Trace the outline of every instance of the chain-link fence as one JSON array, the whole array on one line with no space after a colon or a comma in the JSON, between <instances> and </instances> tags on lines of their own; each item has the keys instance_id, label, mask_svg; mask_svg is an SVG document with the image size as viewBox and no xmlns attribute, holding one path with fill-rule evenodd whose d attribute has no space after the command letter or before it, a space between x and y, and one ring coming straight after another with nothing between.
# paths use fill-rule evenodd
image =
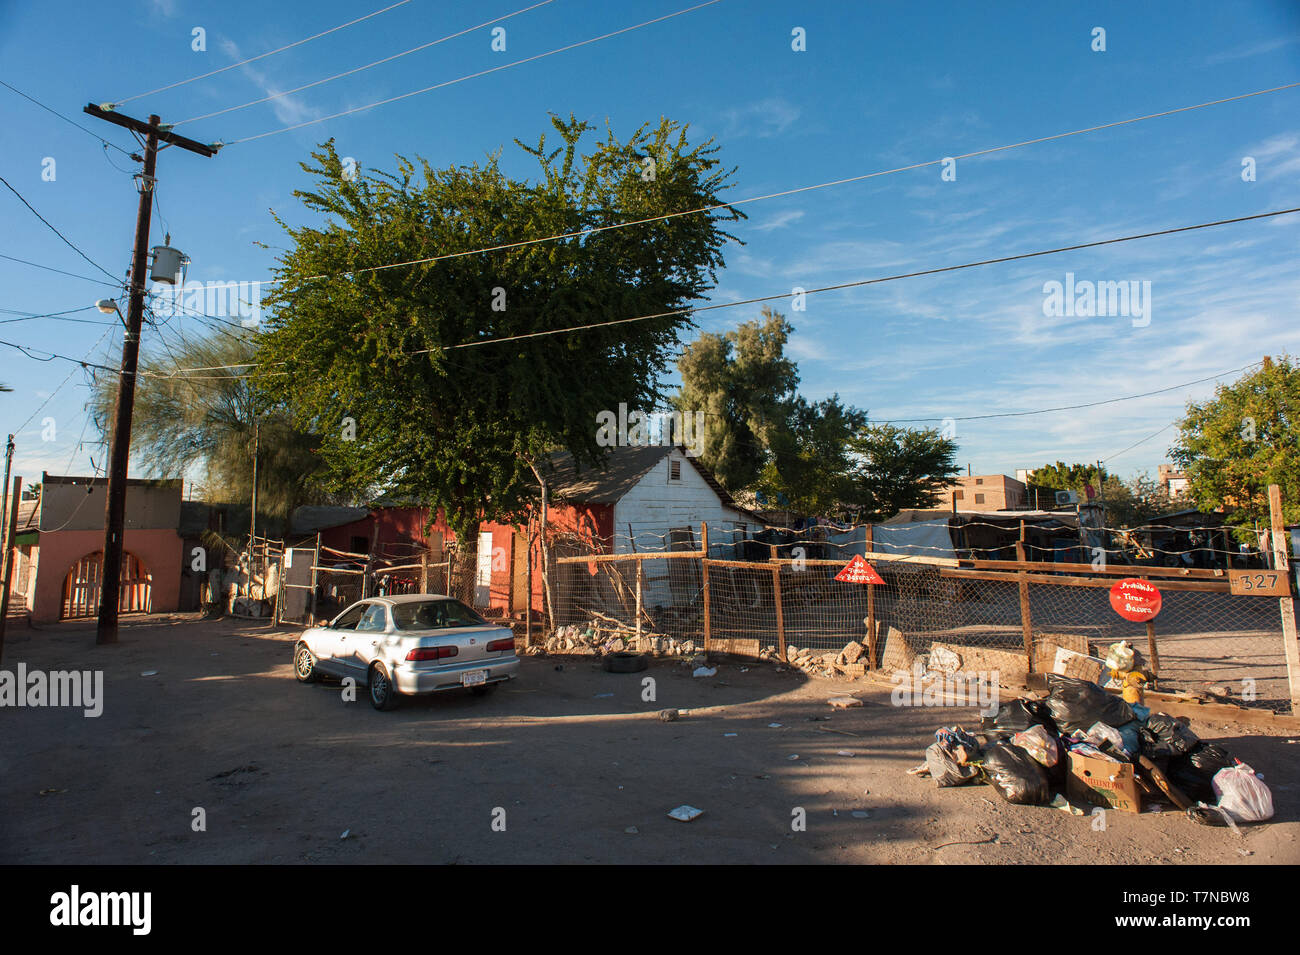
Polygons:
<instances>
[{"instance_id":1,"label":"chain-link fence","mask_svg":"<svg viewBox=\"0 0 1300 955\"><path fill-rule=\"evenodd\" d=\"M1183 555L1172 565L1144 545L1152 561L1134 564L1078 563L1058 558L1092 554L1093 548L1058 540L1054 549L1041 547L1029 556L1054 555L1054 560L976 560L949 544L948 556L928 556L923 550L943 544L899 544L901 534L885 535L877 528L740 538L703 550L643 553L568 553L556 559L552 575L555 649L621 642L669 651L701 649L754 657L771 654L786 659L805 651L833 655L855 643L864 649L837 663L850 674L872 669L887 673L915 666L952 666L1020 675L1055 670L1105 678L1100 662L1113 642L1129 641L1162 690L1290 713L1291 695L1278 598L1231 594L1228 570L1261 562L1261 557L1224 547ZM1109 594L1115 582L1132 577L1149 580L1162 594L1161 610L1149 625L1124 619L1113 608ZM843 583L833 578L854 555L866 555L882 583ZM1028 553L1027 534L1016 526L1010 556ZM1100 530L1098 551L1108 553L1109 531ZM1201 542L1216 538L1201 528ZM988 539L990 552L1005 548Z\"/></svg>"}]
</instances>

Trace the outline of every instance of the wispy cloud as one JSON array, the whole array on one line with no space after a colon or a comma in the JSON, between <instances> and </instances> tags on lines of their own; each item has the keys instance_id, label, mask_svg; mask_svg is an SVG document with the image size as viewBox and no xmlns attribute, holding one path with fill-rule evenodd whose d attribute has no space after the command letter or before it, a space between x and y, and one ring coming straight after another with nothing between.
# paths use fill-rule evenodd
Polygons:
<instances>
[{"instance_id":1,"label":"wispy cloud","mask_svg":"<svg viewBox=\"0 0 1300 955\"><path fill-rule=\"evenodd\" d=\"M722 114L724 137L733 139L744 136L769 137L778 136L786 132L799 120L801 113L800 108L781 97L770 97L747 105L726 110Z\"/></svg>"},{"instance_id":2,"label":"wispy cloud","mask_svg":"<svg viewBox=\"0 0 1300 955\"><path fill-rule=\"evenodd\" d=\"M292 125L306 120L319 118L323 114L320 109L310 106L297 97L290 96L278 96L268 102L277 118L286 125ZM249 64L239 67L241 73L249 79L267 96L275 95L280 91L264 72ZM233 60L243 59L237 44L231 40L223 38L220 42L221 50Z\"/></svg>"}]
</instances>

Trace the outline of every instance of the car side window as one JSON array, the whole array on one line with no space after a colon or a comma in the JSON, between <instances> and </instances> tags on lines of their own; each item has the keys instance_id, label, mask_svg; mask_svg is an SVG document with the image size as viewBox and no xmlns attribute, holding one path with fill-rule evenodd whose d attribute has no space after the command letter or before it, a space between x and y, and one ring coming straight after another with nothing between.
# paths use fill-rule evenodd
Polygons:
<instances>
[{"instance_id":1,"label":"car side window","mask_svg":"<svg viewBox=\"0 0 1300 955\"><path fill-rule=\"evenodd\" d=\"M369 605L361 604L348 609L334 621L336 622L331 625L332 629L351 630L355 630L358 624Z\"/></svg>"},{"instance_id":2,"label":"car side window","mask_svg":"<svg viewBox=\"0 0 1300 955\"><path fill-rule=\"evenodd\" d=\"M381 603L370 606L356 627L357 631L382 632L387 629L386 608Z\"/></svg>"}]
</instances>

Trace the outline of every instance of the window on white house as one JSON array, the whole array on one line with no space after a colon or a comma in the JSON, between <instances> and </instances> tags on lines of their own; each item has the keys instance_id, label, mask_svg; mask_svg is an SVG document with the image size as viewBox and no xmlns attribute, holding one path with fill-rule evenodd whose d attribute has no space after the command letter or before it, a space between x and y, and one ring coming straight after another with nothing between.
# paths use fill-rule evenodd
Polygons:
<instances>
[{"instance_id":1,"label":"window on white house","mask_svg":"<svg viewBox=\"0 0 1300 955\"><path fill-rule=\"evenodd\" d=\"M678 460L670 460L669 465L669 482L677 482L681 480L681 462Z\"/></svg>"}]
</instances>

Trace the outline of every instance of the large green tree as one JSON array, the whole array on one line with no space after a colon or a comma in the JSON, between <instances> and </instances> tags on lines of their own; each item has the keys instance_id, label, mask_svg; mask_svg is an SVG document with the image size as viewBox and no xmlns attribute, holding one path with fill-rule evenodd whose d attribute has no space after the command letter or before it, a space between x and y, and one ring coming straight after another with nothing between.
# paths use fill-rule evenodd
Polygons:
<instances>
[{"instance_id":1,"label":"large green tree","mask_svg":"<svg viewBox=\"0 0 1300 955\"><path fill-rule=\"evenodd\" d=\"M338 488L378 487L443 506L457 534L468 534L482 516L518 517L532 496L528 474L555 448L567 448L582 464L596 464L606 452L597 441L597 415L602 411L663 406L660 376L691 320L682 311L711 288L728 236L721 226L741 215L720 203L731 172L720 167L712 142L689 143L686 128L664 119L621 141L610 131L597 142L587 140L592 127L572 118L552 120L558 143L517 144L537 163L535 179L514 178L493 154L481 163L440 168L398 157L395 172L351 172L328 142L303 167L316 184L295 194L319 219L301 227L284 224L291 246L281 260L258 358L266 390L292 408L298 425L333 436L320 449ZM601 229L638 220L653 220L629 228Z\"/></svg>"},{"instance_id":2,"label":"large green tree","mask_svg":"<svg viewBox=\"0 0 1300 955\"><path fill-rule=\"evenodd\" d=\"M1179 440L1171 452L1173 461L1187 474L1189 492L1201 510L1228 509L1230 522L1242 525L1243 540L1251 538L1245 528L1269 524L1268 484L1280 485L1286 522L1300 521L1300 368L1285 356L1276 361L1266 360L1261 367L1229 385L1220 385L1211 400L1190 403L1180 424Z\"/></svg>"},{"instance_id":3,"label":"large green tree","mask_svg":"<svg viewBox=\"0 0 1300 955\"><path fill-rule=\"evenodd\" d=\"M1068 465L1059 460L1053 464L1048 464L1031 472L1029 484L1044 490L1072 490L1078 492L1081 499L1087 485L1091 485L1095 490L1101 488L1107 476L1106 470L1096 464L1073 463Z\"/></svg>"},{"instance_id":4,"label":"large green tree","mask_svg":"<svg viewBox=\"0 0 1300 955\"><path fill-rule=\"evenodd\" d=\"M684 349L677 365L683 384L672 402L675 409L688 416L703 411L705 426L699 454L701 462L713 472L724 487L732 493L751 487L763 472L773 444L785 443L780 435L787 431L799 380L796 363L785 356L784 348L793 329L783 316L764 305L760 319L747 322L726 333L704 333Z\"/></svg>"},{"instance_id":5,"label":"large green tree","mask_svg":"<svg viewBox=\"0 0 1300 955\"><path fill-rule=\"evenodd\" d=\"M799 395L790 402L781 427L772 429L769 440L770 454L755 487L760 492L791 510L809 515L841 516L854 500L856 488L852 475L855 464L851 451L853 440L867 425L867 413L842 403L837 394L821 401L811 402Z\"/></svg>"},{"instance_id":6,"label":"large green tree","mask_svg":"<svg viewBox=\"0 0 1300 955\"><path fill-rule=\"evenodd\" d=\"M935 429L907 429L887 424L878 424L864 428L849 441L848 447L856 462L849 476L847 502L855 520L876 522L885 520L907 508L926 509L940 504L944 490L959 472L956 462L957 443Z\"/></svg>"},{"instance_id":7,"label":"large green tree","mask_svg":"<svg viewBox=\"0 0 1300 955\"><path fill-rule=\"evenodd\" d=\"M251 500L255 445L257 449L259 514L286 518L298 504L326 502L331 499L320 483L320 462L314 453L321 439L296 427L285 408L272 403L256 389L249 377L258 348L251 340L220 331L209 337L188 339L141 358L135 396L131 454L147 472L166 478L194 474L207 498L226 502ZM119 378L108 375L96 378L88 406L105 442L110 438ZM176 369L202 369L177 373Z\"/></svg>"}]
</instances>

